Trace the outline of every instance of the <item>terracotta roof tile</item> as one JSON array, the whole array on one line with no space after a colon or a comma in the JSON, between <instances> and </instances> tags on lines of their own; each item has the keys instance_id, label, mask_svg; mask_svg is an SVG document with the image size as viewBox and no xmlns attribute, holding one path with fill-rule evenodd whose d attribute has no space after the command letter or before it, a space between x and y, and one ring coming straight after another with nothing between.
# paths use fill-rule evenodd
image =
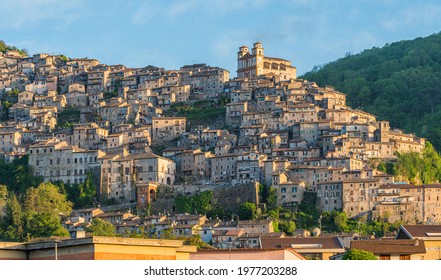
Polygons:
<instances>
[{"instance_id":1,"label":"terracotta roof tile","mask_svg":"<svg viewBox=\"0 0 441 280\"><path fill-rule=\"evenodd\" d=\"M403 225L400 229L401 232L403 230L410 234L412 238L423 238L434 237L435 235L440 238L441 238L441 225Z\"/></svg>"},{"instance_id":2,"label":"terracotta roof tile","mask_svg":"<svg viewBox=\"0 0 441 280\"><path fill-rule=\"evenodd\" d=\"M411 254L426 253L425 245L423 240L406 240L384 239L378 240L359 240L351 242L351 249L356 249L363 250L377 254Z\"/></svg>"}]
</instances>

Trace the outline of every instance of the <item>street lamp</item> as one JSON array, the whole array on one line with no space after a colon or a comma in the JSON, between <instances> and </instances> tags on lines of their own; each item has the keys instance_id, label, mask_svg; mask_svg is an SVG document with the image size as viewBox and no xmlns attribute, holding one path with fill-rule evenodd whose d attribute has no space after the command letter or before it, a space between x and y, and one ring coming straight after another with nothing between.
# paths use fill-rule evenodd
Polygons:
<instances>
[{"instance_id":1,"label":"street lamp","mask_svg":"<svg viewBox=\"0 0 441 280\"><path fill-rule=\"evenodd\" d=\"M58 260L58 243L62 243L61 242L60 240L54 240L55 257L55 260Z\"/></svg>"}]
</instances>

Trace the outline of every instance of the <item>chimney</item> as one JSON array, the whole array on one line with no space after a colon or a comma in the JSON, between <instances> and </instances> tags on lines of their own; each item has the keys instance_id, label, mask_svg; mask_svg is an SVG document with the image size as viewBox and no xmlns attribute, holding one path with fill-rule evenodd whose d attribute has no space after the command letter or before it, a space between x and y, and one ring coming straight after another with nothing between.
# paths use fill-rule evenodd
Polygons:
<instances>
[{"instance_id":1,"label":"chimney","mask_svg":"<svg viewBox=\"0 0 441 280\"><path fill-rule=\"evenodd\" d=\"M417 238L415 241L415 246L419 246L419 240Z\"/></svg>"}]
</instances>

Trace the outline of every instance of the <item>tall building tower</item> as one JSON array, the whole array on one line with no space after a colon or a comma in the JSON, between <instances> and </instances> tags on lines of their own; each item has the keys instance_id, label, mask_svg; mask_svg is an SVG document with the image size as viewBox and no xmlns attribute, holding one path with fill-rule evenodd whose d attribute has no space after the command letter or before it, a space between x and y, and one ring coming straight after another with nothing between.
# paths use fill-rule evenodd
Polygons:
<instances>
[{"instance_id":1,"label":"tall building tower","mask_svg":"<svg viewBox=\"0 0 441 280\"><path fill-rule=\"evenodd\" d=\"M262 44L263 43L257 42L255 43L254 44L252 50L252 55L258 56L262 56L262 58L264 54L264 50Z\"/></svg>"},{"instance_id":2,"label":"tall building tower","mask_svg":"<svg viewBox=\"0 0 441 280\"><path fill-rule=\"evenodd\" d=\"M239 49L238 56L238 60L245 56L245 54L249 54L249 50L247 46L241 46Z\"/></svg>"},{"instance_id":3,"label":"tall building tower","mask_svg":"<svg viewBox=\"0 0 441 280\"><path fill-rule=\"evenodd\" d=\"M379 126L379 142L389 142L390 138L389 133L390 128L389 125L389 121L380 121L378 122Z\"/></svg>"}]
</instances>

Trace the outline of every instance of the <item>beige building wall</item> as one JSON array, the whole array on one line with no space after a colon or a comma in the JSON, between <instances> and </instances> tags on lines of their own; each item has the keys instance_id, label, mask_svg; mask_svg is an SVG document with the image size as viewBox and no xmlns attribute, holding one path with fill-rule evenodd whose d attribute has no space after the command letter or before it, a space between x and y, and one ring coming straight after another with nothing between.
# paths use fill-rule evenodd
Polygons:
<instances>
[{"instance_id":1,"label":"beige building wall","mask_svg":"<svg viewBox=\"0 0 441 280\"><path fill-rule=\"evenodd\" d=\"M89 171L95 172L99 167L98 157L100 152L83 150L75 146L71 146L66 142L54 138L42 143L31 145L29 149L29 164L34 168L34 175L43 177L45 181L55 181L59 180L69 184L80 184L85 182Z\"/></svg>"},{"instance_id":2,"label":"beige building wall","mask_svg":"<svg viewBox=\"0 0 441 280\"><path fill-rule=\"evenodd\" d=\"M96 236L83 238L63 240L57 244L57 258L60 260L190 260L190 254L196 252L196 247L183 245L183 241L178 240L122 238L116 237L100 237ZM42 241L44 242L24 243L14 243L8 242L0 243L0 259L43 260L55 260L55 245L53 241Z\"/></svg>"},{"instance_id":3,"label":"beige building wall","mask_svg":"<svg viewBox=\"0 0 441 280\"><path fill-rule=\"evenodd\" d=\"M176 117L177 118L169 117L152 117L152 133L153 141L162 140L166 141L171 140L179 136L186 131L186 117L182 118Z\"/></svg>"}]
</instances>

